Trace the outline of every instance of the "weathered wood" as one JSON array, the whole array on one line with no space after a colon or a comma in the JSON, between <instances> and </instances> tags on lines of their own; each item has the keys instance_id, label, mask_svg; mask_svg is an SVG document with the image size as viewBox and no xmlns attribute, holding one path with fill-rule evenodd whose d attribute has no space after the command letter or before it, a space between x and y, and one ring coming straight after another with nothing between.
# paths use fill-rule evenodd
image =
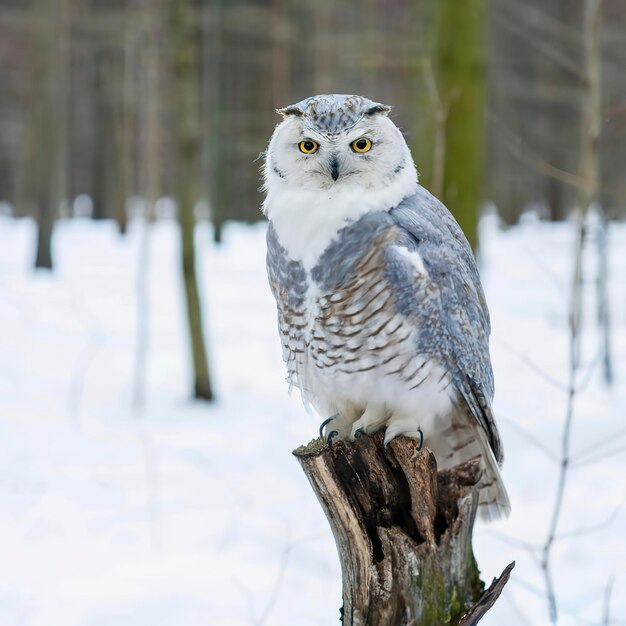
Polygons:
<instances>
[{"instance_id":1,"label":"weathered wood","mask_svg":"<svg viewBox=\"0 0 626 626\"><path fill-rule=\"evenodd\" d=\"M501 586L485 592L473 554L471 540L478 499L475 487L480 477L478 461L471 461L452 469L438 472L435 457L428 449L417 451L415 439L401 437L393 440L386 448L383 444L383 433L370 437L364 436L353 442L337 442L328 447L320 438L294 452L314 490L329 521L336 542L342 569L343 591L342 623L346 626L419 626L447 624L475 624L496 600L506 581L503 573ZM459 622L463 615L471 621Z\"/></svg>"},{"instance_id":2,"label":"weathered wood","mask_svg":"<svg viewBox=\"0 0 626 626\"><path fill-rule=\"evenodd\" d=\"M504 570L500 577L494 579L491 585L483 594L480 599L461 619L458 626L475 626L485 614L495 603L509 579L511 572L515 566L515 562L511 562Z\"/></svg>"}]
</instances>

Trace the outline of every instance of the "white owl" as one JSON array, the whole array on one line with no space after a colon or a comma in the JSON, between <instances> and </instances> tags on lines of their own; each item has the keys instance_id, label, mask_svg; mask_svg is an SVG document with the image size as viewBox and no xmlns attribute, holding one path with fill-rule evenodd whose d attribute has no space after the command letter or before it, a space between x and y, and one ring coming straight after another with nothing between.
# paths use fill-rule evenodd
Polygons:
<instances>
[{"instance_id":1,"label":"white owl","mask_svg":"<svg viewBox=\"0 0 626 626\"><path fill-rule=\"evenodd\" d=\"M493 379L488 346L489 316L472 251L456 221L442 204L418 184L415 166L403 136L388 116L390 108L359 96L319 95L278 111L284 116L270 140L264 170L266 197L262 208L269 219L267 264L270 285L277 302L279 331L290 383L300 389L303 399L324 418L327 438L351 438L385 429L385 444L398 435L423 436L442 469L477 457L481 458L480 509L486 519L509 513L510 505L499 471L503 451L492 411Z\"/></svg>"}]
</instances>

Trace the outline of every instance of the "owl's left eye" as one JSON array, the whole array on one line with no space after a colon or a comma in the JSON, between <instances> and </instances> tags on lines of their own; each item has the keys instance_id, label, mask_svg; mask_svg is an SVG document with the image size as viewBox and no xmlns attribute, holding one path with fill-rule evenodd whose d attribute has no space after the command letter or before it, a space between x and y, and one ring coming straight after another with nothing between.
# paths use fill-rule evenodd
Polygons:
<instances>
[{"instance_id":1,"label":"owl's left eye","mask_svg":"<svg viewBox=\"0 0 626 626\"><path fill-rule=\"evenodd\" d=\"M372 141L366 137L362 137L357 139L351 143L351 147L354 152L361 153L365 153L371 150L372 146Z\"/></svg>"},{"instance_id":2,"label":"owl's left eye","mask_svg":"<svg viewBox=\"0 0 626 626\"><path fill-rule=\"evenodd\" d=\"M319 144L311 139L301 141L298 145L301 152L305 154L312 154L316 152L319 148Z\"/></svg>"}]
</instances>

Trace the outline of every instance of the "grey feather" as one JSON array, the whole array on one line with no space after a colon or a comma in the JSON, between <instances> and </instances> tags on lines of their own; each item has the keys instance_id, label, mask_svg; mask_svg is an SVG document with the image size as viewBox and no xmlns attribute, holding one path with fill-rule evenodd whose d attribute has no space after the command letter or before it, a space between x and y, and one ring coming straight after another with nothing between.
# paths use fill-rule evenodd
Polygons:
<instances>
[{"instance_id":1,"label":"grey feather","mask_svg":"<svg viewBox=\"0 0 626 626\"><path fill-rule=\"evenodd\" d=\"M341 289L354 275L354 266L375 239L396 226L399 230L385 250L385 277L393 292L397 312L412 323L418 331L416 351L426 356L441 359L452 376L454 384L487 437L496 459L501 463L503 456L501 442L490 407L495 392L488 345L490 320L476 264L470 247L460 228L446 207L419 185L416 192L392 210L368 213L357 221L346 225L324 252L311 272L311 277L319 286L323 294ZM287 327L304 314L304 300L308 285L306 273L301 263L289 259L270 224L268 231L268 271L273 292L279 303L279 325ZM408 261L397 252L397 245L419 253L428 271L428 280L416 281ZM305 350L304 336L292 327L282 343L288 353L289 340ZM286 354L287 365L298 363L294 355ZM291 367L290 376L296 383L297 371Z\"/></svg>"},{"instance_id":2,"label":"grey feather","mask_svg":"<svg viewBox=\"0 0 626 626\"><path fill-rule=\"evenodd\" d=\"M391 110L390 106L375 102L362 96L337 94L325 94L311 97L292 105L277 110L278 113L284 116L293 115L305 117L308 123L330 134L337 134L355 126L365 116L379 113L386 114Z\"/></svg>"},{"instance_id":3,"label":"grey feather","mask_svg":"<svg viewBox=\"0 0 626 626\"><path fill-rule=\"evenodd\" d=\"M403 275L398 263L391 259L389 269L397 296L398 305L403 314L414 318L420 329L419 341L420 349L442 356L457 388L476 419L487 435L496 459L501 462L503 458L501 442L490 408L494 393L494 384L488 345L490 321L483 290L472 251L461 229L445 206L421 186L416 193L391 210L390 215L398 225L414 239L405 243L420 254L428 271L430 280L429 289L413 283Z\"/></svg>"}]
</instances>

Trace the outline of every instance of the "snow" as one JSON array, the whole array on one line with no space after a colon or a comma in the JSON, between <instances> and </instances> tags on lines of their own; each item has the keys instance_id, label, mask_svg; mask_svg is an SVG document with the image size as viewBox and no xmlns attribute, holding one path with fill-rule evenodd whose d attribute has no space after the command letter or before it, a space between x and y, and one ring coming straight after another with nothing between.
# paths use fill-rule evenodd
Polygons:
<instances>
[{"instance_id":1,"label":"snow","mask_svg":"<svg viewBox=\"0 0 626 626\"><path fill-rule=\"evenodd\" d=\"M149 228L147 400L142 411L132 410L137 314L137 270L144 228L134 220L126 237L118 235L113 224L79 219L58 222L54 233L55 273L31 271L36 229L31 221L0 216L0 623L10 626L152 626L325 625L338 623L341 590L339 566L327 522L290 450L316 436L317 420L304 411L297 393L289 398L276 330L275 311L264 272L264 225L228 225L221 248L212 245L209 225L197 229L201 281L213 372L219 400L212 406L189 401L189 359L178 257L177 224L163 219ZM482 273L493 322L492 349L497 389L495 406L505 445L504 477L514 509L510 520L476 528L474 549L487 582L513 560L518 563L504 595L483 621L486 626L548 623L542 574L524 544L541 545L547 533L558 469L548 452L558 457L567 396L567 306L574 241L572 224L547 224L530 217L511 230L501 231L494 215L481 223ZM625 445L626 367L626 225L612 225L609 238L615 385L607 390L602 383L596 357L599 340L594 320L594 248L587 249L583 387L576 396L572 448L575 459L593 458L594 444L608 438L595 462L573 467L569 473L560 534L598 526L593 532L559 540L554 546L554 573L563 625L600 623L606 582L615 575L610 612L616 617L626 611L626 472L624 452L605 455ZM548 453L529 440L529 434L544 443Z\"/></svg>"}]
</instances>

